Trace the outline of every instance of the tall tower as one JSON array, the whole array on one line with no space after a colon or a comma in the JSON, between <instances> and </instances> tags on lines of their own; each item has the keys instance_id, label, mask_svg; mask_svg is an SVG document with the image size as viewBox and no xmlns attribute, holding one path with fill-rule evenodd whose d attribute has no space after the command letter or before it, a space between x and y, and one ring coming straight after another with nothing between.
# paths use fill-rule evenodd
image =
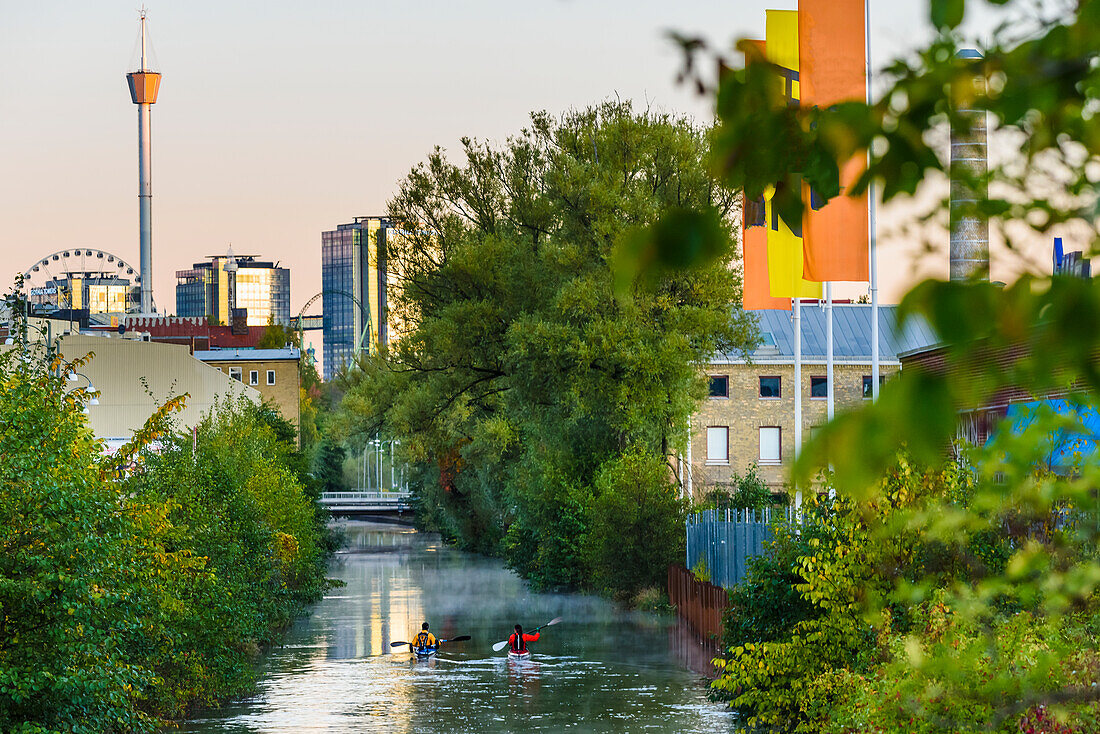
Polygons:
<instances>
[{"instance_id":1,"label":"tall tower","mask_svg":"<svg viewBox=\"0 0 1100 734\"><path fill-rule=\"evenodd\" d=\"M139 187L140 275L141 300L140 309L142 314L153 314L152 275L152 240L151 133L151 105L157 101L161 74L147 69L145 11L143 7L140 18L141 36L140 68L126 75L132 100L138 107Z\"/></svg>"},{"instance_id":2,"label":"tall tower","mask_svg":"<svg viewBox=\"0 0 1100 734\"><path fill-rule=\"evenodd\" d=\"M950 188L950 281L989 280L989 266L988 221L965 210L977 201L986 197L987 189L984 179L987 173L988 136L985 110L976 108L972 100L985 91L984 77L976 76L956 83L973 86L969 89L957 90L954 96L959 101L957 111L962 123L951 129L950 149L952 174ZM981 59L981 54L972 48L958 51L958 57L964 59Z\"/></svg>"}]
</instances>

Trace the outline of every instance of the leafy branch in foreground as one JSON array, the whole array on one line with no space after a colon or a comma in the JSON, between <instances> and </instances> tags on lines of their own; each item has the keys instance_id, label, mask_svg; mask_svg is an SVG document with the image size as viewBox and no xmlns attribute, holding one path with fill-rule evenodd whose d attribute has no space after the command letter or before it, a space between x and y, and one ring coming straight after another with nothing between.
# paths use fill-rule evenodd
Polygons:
<instances>
[{"instance_id":1,"label":"leafy branch in foreground","mask_svg":"<svg viewBox=\"0 0 1100 734\"><path fill-rule=\"evenodd\" d=\"M920 315L941 338L935 361L888 384L875 404L841 417L817 433L795 461L795 477L807 483L826 475L841 500L810 511L807 546L775 548L772 562L754 565L749 588L788 588L785 618L767 626L769 640L731 622L736 644L724 655L718 688L757 722L795 731L1017 731L1029 726L1093 731L1098 721L1100 602L1098 467L1092 423L1100 400L1100 294L1089 280L1027 276L1004 290L989 284L925 282L908 294L899 309L902 320ZM712 139L711 167L718 181L753 198L774 184L773 205L787 222L801 221L803 181L826 199L839 194L837 171L852 158L869 161L850 193L858 196L873 182L885 201L917 196L930 181L955 179L977 195L962 213L987 219L1012 250L1055 232L1069 232L1095 250L1100 136L1099 1L1083 0L1056 17L1002 27L980 59L960 59L958 27L967 6L963 0L934 0L930 17L938 36L921 52L887 66L888 89L873 105L856 100L824 108L792 108L780 103L772 68L749 43L737 46L751 63L723 75L715 88L719 121ZM1001 147L1012 147L981 176L953 166L940 145L945 129L966 130L973 118L966 109L985 111ZM1027 423L1005 421L985 446L965 447L957 441L960 419L988 414L1010 396L1017 401L1057 398L1062 408L1034 410ZM1053 443L1077 436L1084 451L1052 472ZM685 41L685 75L706 88L696 56L705 51L699 42ZM947 222L947 201L940 201L921 221ZM767 601L748 596L738 601L745 610Z\"/></svg>"}]
</instances>

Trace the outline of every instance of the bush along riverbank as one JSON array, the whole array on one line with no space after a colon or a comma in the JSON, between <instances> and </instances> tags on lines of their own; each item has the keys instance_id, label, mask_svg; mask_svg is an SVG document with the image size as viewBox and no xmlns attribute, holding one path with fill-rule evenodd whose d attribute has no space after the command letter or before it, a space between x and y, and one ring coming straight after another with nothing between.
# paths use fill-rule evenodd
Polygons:
<instances>
[{"instance_id":1,"label":"bush along riverbank","mask_svg":"<svg viewBox=\"0 0 1100 734\"><path fill-rule=\"evenodd\" d=\"M68 389L67 370L76 368L20 343L0 357L0 731L14 732L149 732L194 710L249 691L254 684L254 657L325 588L324 564L329 543L318 508L293 468L295 447L272 409L245 402L218 405L193 434L172 429L171 416L187 397L169 399L122 450L108 457L82 416L87 393Z\"/></svg>"},{"instance_id":2,"label":"bush along riverbank","mask_svg":"<svg viewBox=\"0 0 1100 734\"><path fill-rule=\"evenodd\" d=\"M715 693L762 730L792 732L1096 732L1100 719L1096 688L1100 675L1100 605L1094 514L1081 514L1063 502L1050 503L1052 486L1071 487L1074 482L1024 468L1008 475L1006 461L997 461L999 481L1030 475L1034 493L1029 503L995 503L979 489L982 474L953 463L931 469L902 456L882 481L875 499L813 497L807 503L801 528L780 525L766 555L752 559L748 576L731 591ZM1028 431L1035 444L1045 427Z\"/></svg>"}]
</instances>

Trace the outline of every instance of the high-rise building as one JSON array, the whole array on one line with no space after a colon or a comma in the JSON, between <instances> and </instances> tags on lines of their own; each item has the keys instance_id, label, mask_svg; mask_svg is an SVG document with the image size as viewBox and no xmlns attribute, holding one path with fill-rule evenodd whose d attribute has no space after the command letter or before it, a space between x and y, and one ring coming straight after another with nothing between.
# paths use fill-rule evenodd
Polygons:
<instances>
[{"instance_id":1,"label":"high-rise building","mask_svg":"<svg viewBox=\"0 0 1100 734\"><path fill-rule=\"evenodd\" d=\"M237 265L235 295L236 308L247 310L247 326L264 326L271 322L286 324L290 322L290 270L269 261L258 261L255 255L234 256ZM176 312L178 316L199 317L206 316L216 323L228 325L230 317L230 280L232 276L226 269L232 255L210 256L210 262L195 263L192 268L176 271Z\"/></svg>"},{"instance_id":2,"label":"high-rise building","mask_svg":"<svg viewBox=\"0 0 1100 734\"><path fill-rule=\"evenodd\" d=\"M386 242L399 232L390 221L380 216L355 217L352 223L338 225L337 230L321 232L323 338L323 365L324 379L329 380L353 359L357 349L372 351L390 340L387 305L388 278L386 252Z\"/></svg>"}]
</instances>

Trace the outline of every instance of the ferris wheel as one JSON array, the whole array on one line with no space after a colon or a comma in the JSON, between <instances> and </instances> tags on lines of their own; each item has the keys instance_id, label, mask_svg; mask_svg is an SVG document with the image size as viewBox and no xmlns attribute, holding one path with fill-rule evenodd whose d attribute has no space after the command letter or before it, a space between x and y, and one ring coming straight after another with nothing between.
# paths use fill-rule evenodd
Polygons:
<instances>
[{"instance_id":1,"label":"ferris wheel","mask_svg":"<svg viewBox=\"0 0 1100 734\"><path fill-rule=\"evenodd\" d=\"M117 255L93 248L70 248L55 252L37 261L23 273L25 289L32 302L37 305L59 308L68 308L72 306L73 298L72 290L74 278L78 278L85 282L96 280L116 280L126 281L130 287L125 299L127 312L139 306L140 271Z\"/></svg>"}]
</instances>

